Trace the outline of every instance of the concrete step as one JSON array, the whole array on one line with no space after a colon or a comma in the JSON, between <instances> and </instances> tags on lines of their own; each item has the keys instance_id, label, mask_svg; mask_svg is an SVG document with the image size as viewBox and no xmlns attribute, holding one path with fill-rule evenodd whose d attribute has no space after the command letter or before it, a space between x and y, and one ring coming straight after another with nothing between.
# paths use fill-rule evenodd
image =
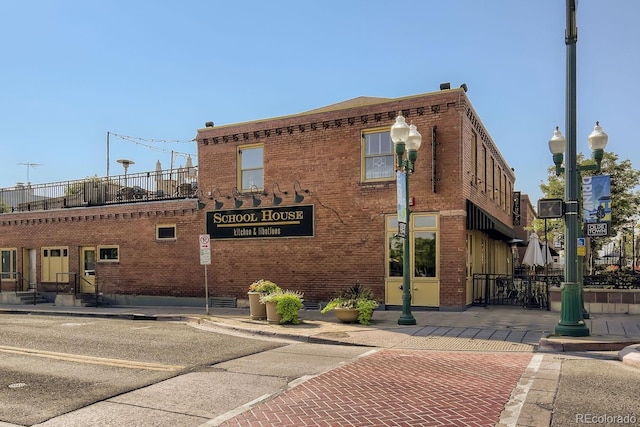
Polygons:
<instances>
[{"instance_id":1,"label":"concrete step","mask_svg":"<svg viewBox=\"0 0 640 427\"><path fill-rule=\"evenodd\" d=\"M21 304L34 304L48 303L49 301L43 297L43 296L36 292L34 296L34 291L24 291L16 293L16 295Z\"/></svg>"}]
</instances>

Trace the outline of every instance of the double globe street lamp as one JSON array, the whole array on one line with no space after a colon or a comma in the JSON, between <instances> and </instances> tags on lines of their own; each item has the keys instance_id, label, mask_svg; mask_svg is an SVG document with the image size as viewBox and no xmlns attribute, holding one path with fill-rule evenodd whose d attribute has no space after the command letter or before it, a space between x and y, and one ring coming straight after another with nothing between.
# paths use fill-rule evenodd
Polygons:
<instances>
[{"instance_id":1,"label":"double globe street lamp","mask_svg":"<svg viewBox=\"0 0 640 427\"><path fill-rule=\"evenodd\" d=\"M608 141L608 137L597 121L593 131L588 138L588 142L593 154L595 165L577 165L577 160L575 154L575 139L571 148L571 141L564 138L558 127L549 141L549 148L553 156L557 176L561 175L566 169L568 171L565 181L565 281L562 288L561 297L561 318L556 328L557 335L580 336L589 336L589 330L583 319L583 314L582 284L579 278L579 268L582 264L579 260L577 253L577 242L579 235L579 191L582 171L591 171L600 172L604 151ZM573 152L572 156L567 155L567 163L563 169L562 164L565 150L569 153Z\"/></svg>"},{"instance_id":2,"label":"double globe street lamp","mask_svg":"<svg viewBox=\"0 0 640 427\"><path fill-rule=\"evenodd\" d=\"M396 168L397 180L398 236L403 239L403 258L402 313L398 321L398 325L415 325L416 321L411 312L411 285L410 262L410 212L408 203L409 197L409 175L413 173L417 156L417 151L421 144L421 135L414 124L407 125L406 121L401 112L399 112L395 122L390 131L391 139L394 145L397 158Z\"/></svg>"}]
</instances>

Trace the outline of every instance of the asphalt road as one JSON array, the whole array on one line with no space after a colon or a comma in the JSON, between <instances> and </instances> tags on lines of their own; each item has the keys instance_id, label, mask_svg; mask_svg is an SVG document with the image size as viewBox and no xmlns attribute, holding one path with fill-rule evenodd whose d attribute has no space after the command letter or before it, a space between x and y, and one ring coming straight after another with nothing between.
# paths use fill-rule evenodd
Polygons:
<instances>
[{"instance_id":1,"label":"asphalt road","mask_svg":"<svg viewBox=\"0 0 640 427\"><path fill-rule=\"evenodd\" d=\"M561 361L562 366L557 395L554 405L554 411L551 426L557 427L589 425L624 426L640 426L640 369L626 365L617 361L599 357L598 353L577 355L557 356Z\"/></svg>"},{"instance_id":2,"label":"asphalt road","mask_svg":"<svg viewBox=\"0 0 640 427\"><path fill-rule=\"evenodd\" d=\"M33 425L100 401L168 379L206 368L218 363L280 347L282 343L257 340L200 330L179 322L168 322L51 316L1 315L0 320L0 422L22 425Z\"/></svg>"}]
</instances>

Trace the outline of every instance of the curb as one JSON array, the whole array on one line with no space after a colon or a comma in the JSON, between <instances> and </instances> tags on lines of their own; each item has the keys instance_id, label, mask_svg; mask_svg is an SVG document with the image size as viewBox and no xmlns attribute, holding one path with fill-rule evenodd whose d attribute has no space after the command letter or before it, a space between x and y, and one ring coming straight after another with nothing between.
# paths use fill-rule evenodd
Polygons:
<instances>
[{"instance_id":1,"label":"curb","mask_svg":"<svg viewBox=\"0 0 640 427\"><path fill-rule=\"evenodd\" d=\"M637 340L602 341L586 340L567 340L569 339L562 340L555 338L542 338L539 342L538 351L561 352L597 351L620 351L635 344L640 344Z\"/></svg>"},{"instance_id":2,"label":"curb","mask_svg":"<svg viewBox=\"0 0 640 427\"><path fill-rule=\"evenodd\" d=\"M257 335L267 337L285 339L300 342L304 342L316 344L322 344L339 345L363 347L376 347L368 344L357 344L334 339L322 338L314 336L309 336L296 334L276 332L242 328L227 324L206 319L190 317L187 321L198 323L200 324L207 323L232 331L250 335Z\"/></svg>"},{"instance_id":3,"label":"curb","mask_svg":"<svg viewBox=\"0 0 640 427\"><path fill-rule=\"evenodd\" d=\"M164 321L187 321L192 317L181 315L161 315L137 313L111 313L89 312L57 311L47 311L23 309L1 309L0 313L20 315L34 315L57 316L82 317L107 318L112 318L128 320L141 320Z\"/></svg>"},{"instance_id":4,"label":"curb","mask_svg":"<svg viewBox=\"0 0 640 427\"><path fill-rule=\"evenodd\" d=\"M618 353L618 359L624 363L635 367L640 368L640 344L635 344L626 347Z\"/></svg>"}]
</instances>

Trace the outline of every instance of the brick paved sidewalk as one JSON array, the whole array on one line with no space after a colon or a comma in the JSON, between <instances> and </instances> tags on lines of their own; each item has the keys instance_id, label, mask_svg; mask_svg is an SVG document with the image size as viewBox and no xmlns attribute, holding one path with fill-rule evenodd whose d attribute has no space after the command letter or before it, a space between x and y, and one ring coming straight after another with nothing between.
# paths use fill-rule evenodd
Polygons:
<instances>
[{"instance_id":1,"label":"brick paved sidewalk","mask_svg":"<svg viewBox=\"0 0 640 427\"><path fill-rule=\"evenodd\" d=\"M370 353L354 362L337 368L302 383L263 403L219 425L224 426L359 426L493 426L497 423L511 393L532 358L532 353L504 353L498 354L466 352L462 353L429 351L422 352L386 349Z\"/></svg>"}]
</instances>

